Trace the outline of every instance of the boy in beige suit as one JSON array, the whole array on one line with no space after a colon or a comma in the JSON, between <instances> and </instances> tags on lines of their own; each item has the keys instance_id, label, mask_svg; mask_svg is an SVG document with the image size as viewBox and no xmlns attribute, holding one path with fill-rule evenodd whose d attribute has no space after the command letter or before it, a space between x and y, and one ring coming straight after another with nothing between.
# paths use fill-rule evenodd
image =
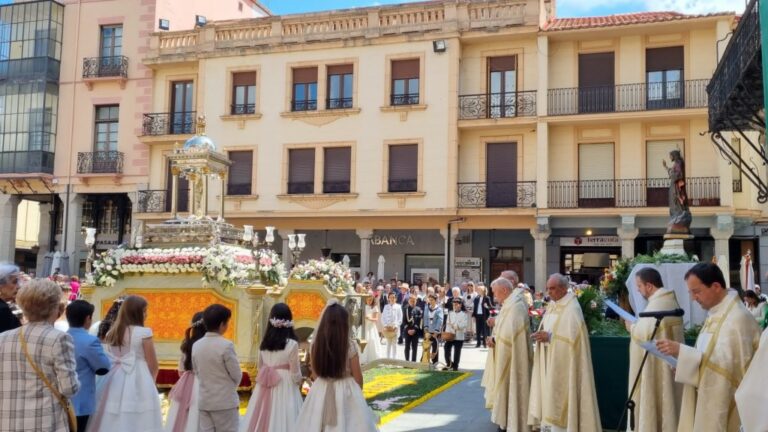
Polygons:
<instances>
[{"instance_id":1,"label":"boy in beige suit","mask_svg":"<svg viewBox=\"0 0 768 432\"><path fill-rule=\"evenodd\" d=\"M227 329L231 311L223 305L213 304L205 309L203 313L203 319L207 332L203 338L194 343L192 350L192 360L194 372L199 383L199 432L238 432L239 415L238 411L239 403L237 389L242 377L242 373L233 343L221 336Z\"/></svg>"}]
</instances>

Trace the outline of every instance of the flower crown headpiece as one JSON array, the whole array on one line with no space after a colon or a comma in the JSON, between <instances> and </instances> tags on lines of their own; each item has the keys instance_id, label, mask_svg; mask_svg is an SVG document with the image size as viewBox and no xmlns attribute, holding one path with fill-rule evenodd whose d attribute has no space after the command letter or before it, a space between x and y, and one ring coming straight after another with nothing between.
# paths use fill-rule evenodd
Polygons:
<instances>
[{"instance_id":1,"label":"flower crown headpiece","mask_svg":"<svg viewBox=\"0 0 768 432\"><path fill-rule=\"evenodd\" d=\"M194 327L205 327L205 325L203 319L199 319L199 320L193 322L191 326Z\"/></svg>"},{"instance_id":2,"label":"flower crown headpiece","mask_svg":"<svg viewBox=\"0 0 768 432\"><path fill-rule=\"evenodd\" d=\"M289 320L280 319L274 318L270 318L269 321L272 326L276 328L292 328L293 326L293 321Z\"/></svg>"}]
</instances>

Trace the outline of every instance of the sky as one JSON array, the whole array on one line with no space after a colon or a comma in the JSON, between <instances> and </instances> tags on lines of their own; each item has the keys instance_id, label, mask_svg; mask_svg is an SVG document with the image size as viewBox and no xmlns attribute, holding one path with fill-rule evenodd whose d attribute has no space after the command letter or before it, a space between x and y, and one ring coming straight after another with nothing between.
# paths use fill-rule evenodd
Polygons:
<instances>
[{"instance_id":1,"label":"sky","mask_svg":"<svg viewBox=\"0 0 768 432\"><path fill-rule=\"evenodd\" d=\"M724 11L734 11L740 14L744 9L746 0L560 0L556 0L557 17L570 17L595 16L644 11L664 11L669 10L687 13L704 13ZM372 6L408 2L408 0L260 0L276 15L335 9Z\"/></svg>"}]
</instances>

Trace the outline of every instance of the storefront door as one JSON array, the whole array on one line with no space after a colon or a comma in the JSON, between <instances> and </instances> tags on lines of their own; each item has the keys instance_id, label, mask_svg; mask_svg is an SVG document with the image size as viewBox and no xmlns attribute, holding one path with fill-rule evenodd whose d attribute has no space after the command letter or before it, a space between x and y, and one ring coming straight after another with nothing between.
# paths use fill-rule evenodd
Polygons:
<instances>
[{"instance_id":1,"label":"storefront door","mask_svg":"<svg viewBox=\"0 0 768 432\"><path fill-rule=\"evenodd\" d=\"M489 276L491 280L495 279L500 276L501 272L508 270L512 270L516 272L521 282L525 282L523 270L524 269L523 260L523 248L500 248L497 257L492 259L490 265L490 274Z\"/></svg>"}]
</instances>

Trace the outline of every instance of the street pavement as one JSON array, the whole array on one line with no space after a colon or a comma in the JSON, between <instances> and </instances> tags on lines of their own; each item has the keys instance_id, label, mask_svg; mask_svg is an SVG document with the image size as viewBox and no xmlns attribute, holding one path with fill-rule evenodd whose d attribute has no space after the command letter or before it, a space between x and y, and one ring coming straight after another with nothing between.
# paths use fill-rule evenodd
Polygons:
<instances>
[{"instance_id":1,"label":"street pavement","mask_svg":"<svg viewBox=\"0 0 768 432\"><path fill-rule=\"evenodd\" d=\"M380 427L381 432L457 432L461 431L484 432L497 432L497 427L490 422L490 413L484 406L483 389L480 385L488 349L474 347L474 341L466 342L462 351L460 370L473 373L472 375L409 411ZM404 359L403 346L398 345L398 359ZM440 360L444 360L444 352L441 345Z\"/></svg>"}]
</instances>

